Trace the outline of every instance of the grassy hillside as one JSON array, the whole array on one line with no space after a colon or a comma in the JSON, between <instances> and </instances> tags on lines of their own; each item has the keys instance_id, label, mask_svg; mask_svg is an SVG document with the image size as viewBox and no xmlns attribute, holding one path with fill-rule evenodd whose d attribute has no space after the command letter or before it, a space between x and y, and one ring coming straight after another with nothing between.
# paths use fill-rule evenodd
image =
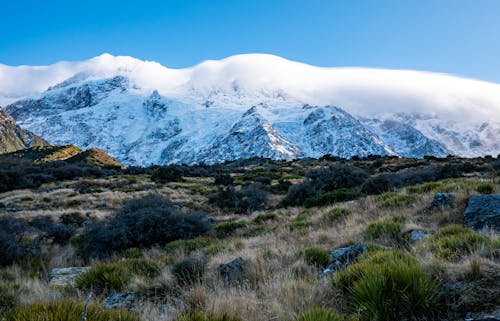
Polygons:
<instances>
[{"instance_id":1,"label":"grassy hillside","mask_svg":"<svg viewBox=\"0 0 500 321\"><path fill-rule=\"evenodd\" d=\"M500 193L500 159L491 157L472 159L447 158L406 159L373 157L369 159L342 160L326 157L289 162L260 159L243 160L215 166L174 166L83 171L29 187L7 188L0 196L0 279L0 311L10 320L27 320L13 317L42 309L48 300L55 315L68 306L75 306L75 317L90 293L96 310L110 294L117 291L134 293L128 305L134 309L126 317L147 320L463 320L466 314L481 315L498 309L500 293L499 237L494 231L478 233L464 226L463 212L471 195ZM369 251L332 274L322 272L331 263L330 252L354 244L361 244ZM49 285L52 268L91 266L91 270L66 287ZM432 204L436 193L451 195L448 203ZM37 165L29 169L41 175L47 168ZM239 258L235 268L219 266ZM414 240L415 231L426 234L426 238ZM8 168L0 171L0 181ZM20 172L18 164L10 169Z\"/></svg>"}]
</instances>

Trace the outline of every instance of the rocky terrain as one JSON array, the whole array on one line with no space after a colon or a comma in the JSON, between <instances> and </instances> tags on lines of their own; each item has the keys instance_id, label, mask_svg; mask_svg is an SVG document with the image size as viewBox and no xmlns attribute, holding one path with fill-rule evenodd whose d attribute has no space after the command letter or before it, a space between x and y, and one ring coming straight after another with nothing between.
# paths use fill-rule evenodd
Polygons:
<instances>
[{"instance_id":1,"label":"rocky terrain","mask_svg":"<svg viewBox=\"0 0 500 321\"><path fill-rule=\"evenodd\" d=\"M77 156L48 160L56 151L37 153L27 150L24 161L11 163L12 156L0 156L0 181L13 175L23 184L2 186L0 197L0 318L7 320L30 320L29 315L78 319L86 312L88 320L298 320L497 320L500 306L500 251L498 235L499 221L500 159L491 157L465 159L457 157L413 159L390 157L373 157L348 160L331 157L285 161L262 158L243 159L218 165L130 167L110 166L98 162L72 161ZM257 128L265 128L250 111L245 117ZM74 147L64 147L57 151L69 155ZM226 137L238 141L239 136ZM325 112L342 113L335 109Z\"/></svg>"}]
</instances>

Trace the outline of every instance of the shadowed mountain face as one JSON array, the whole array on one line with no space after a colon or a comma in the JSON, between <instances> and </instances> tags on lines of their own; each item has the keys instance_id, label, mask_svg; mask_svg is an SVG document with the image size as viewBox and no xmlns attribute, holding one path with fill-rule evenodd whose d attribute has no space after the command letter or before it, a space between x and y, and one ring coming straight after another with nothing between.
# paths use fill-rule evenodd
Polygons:
<instances>
[{"instance_id":1,"label":"shadowed mountain face","mask_svg":"<svg viewBox=\"0 0 500 321\"><path fill-rule=\"evenodd\" d=\"M0 153L8 153L27 148L39 146L47 146L50 144L40 137L36 135L30 131L22 129L8 113L4 110L0 108Z\"/></svg>"}]
</instances>

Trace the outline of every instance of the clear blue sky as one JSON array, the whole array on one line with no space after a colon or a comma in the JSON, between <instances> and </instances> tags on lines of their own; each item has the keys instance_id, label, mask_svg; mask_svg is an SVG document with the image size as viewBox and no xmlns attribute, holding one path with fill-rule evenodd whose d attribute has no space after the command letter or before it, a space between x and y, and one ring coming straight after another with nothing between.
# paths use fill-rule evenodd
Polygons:
<instances>
[{"instance_id":1,"label":"clear blue sky","mask_svg":"<svg viewBox=\"0 0 500 321\"><path fill-rule=\"evenodd\" d=\"M157 61L169 67L186 67L207 59L217 59L240 53L269 53L320 66L361 66L426 70L451 73L500 83L500 0L286 0L200 0L130 1L82 0L78 1L24 0L3 0L0 9L0 63L11 65L28 64L47 64L62 60L82 60L107 52L116 55L130 55L138 58Z\"/></svg>"}]
</instances>

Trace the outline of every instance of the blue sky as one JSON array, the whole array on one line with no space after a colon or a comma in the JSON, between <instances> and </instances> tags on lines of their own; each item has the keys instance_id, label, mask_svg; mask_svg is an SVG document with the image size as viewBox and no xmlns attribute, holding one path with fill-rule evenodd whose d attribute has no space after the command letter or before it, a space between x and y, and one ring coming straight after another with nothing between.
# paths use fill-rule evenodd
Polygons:
<instances>
[{"instance_id":1,"label":"blue sky","mask_svg":"<svg viewBox=\"0 0 500 321\"><path fill-rule=\"evenodd\" d=\"M207 59L220 59L234 54L259 52L275 54L290 59L321 66L359 66L426 70L456 74L500 83L500 0L494 0L321 0L235 0L107 1L103 0L67 1L42 1L4 0L1 5L0 28L0 63L11 65L41 65L63 60L82 60L107 52L116 55L128 55L143 59L157 61L168 67L187 67Z\"/></svg>"}]
</instances>

